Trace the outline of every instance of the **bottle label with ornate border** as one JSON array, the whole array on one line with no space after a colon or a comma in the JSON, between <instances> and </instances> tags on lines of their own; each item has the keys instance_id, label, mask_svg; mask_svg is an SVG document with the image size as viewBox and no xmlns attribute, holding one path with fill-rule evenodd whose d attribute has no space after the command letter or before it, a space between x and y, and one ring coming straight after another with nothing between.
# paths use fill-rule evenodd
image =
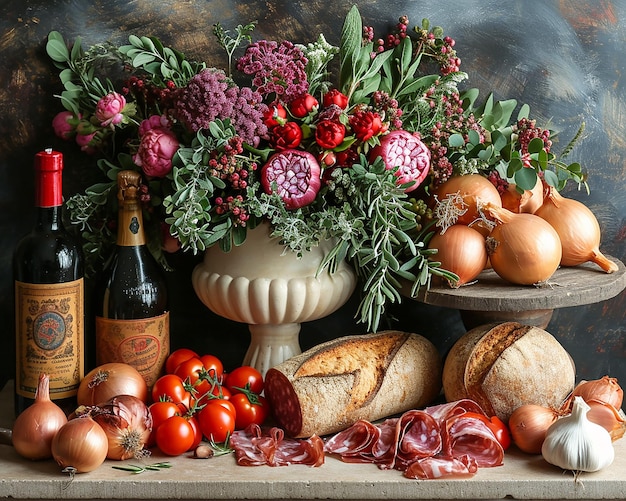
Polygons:
<instances>
[{"instance_id":1,"label":"bottle label with ornate border","mask_svg":"<svg viewBox=\"0 0 626 501\"><path fill-rule=\"evenodd\" d=\"M113 362L119 362L126 363L136 368L143 377L150 388L160 376L170 349L169 322L169 311L159 316L143 319L125 320L96 317L96 361L98 365Z\"/></svg>"},{"instance_id":2,"label":"bottle label with ornate border","mask_svg":"<svg viewBox=\"0 0 626 501\"><path fill-rule=\"evenodd\" d=\"M84 282L82 278L74 281L56 284L32 284L15 281L16 315L16 392L25 398L34 399L40 374L45 372L50 377L50 398L55 399L71 398L75 396L85 371L84 320Z\"/></svg>"}]
</instances>

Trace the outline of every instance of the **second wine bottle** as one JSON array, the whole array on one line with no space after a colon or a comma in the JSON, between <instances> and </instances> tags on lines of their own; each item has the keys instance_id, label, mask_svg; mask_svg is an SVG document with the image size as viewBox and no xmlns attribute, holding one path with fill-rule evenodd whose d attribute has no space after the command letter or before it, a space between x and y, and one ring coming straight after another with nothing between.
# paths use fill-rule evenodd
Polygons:
<instances>
[{"instance_id":1,"label":"second wine bottle","mask_svg":"<svg viewBox=\"0 0 626 501\"><path fill-rule=\"evenodd\" d=\"M96 291L96 365L112 362L123 362L135 367L142 375L150 388L161 374L170 347L168 297L164 272L150 252L146 244L141 203L139 196L141 175L131 169L118 172L118 223L116 248L105 268L103 278Z\"/></svg>"}]
</instances>

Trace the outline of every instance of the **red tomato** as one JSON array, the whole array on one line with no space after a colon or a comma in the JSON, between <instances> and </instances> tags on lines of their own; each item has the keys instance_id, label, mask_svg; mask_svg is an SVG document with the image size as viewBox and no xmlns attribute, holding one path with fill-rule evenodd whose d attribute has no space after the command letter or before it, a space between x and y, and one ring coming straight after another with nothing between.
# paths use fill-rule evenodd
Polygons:
<instances>
[{"instance_id":1,"label":"red tomato","mask_svg":"<svg viewBox=\"0 0 626 501\"><path fill-rule=\"evenodd\" d=\"M238 392L237 388L241 388L248 389L254 393L261 394L264 386L263 377L259 371L253 367L249 366L240 366L235 369L226 375L225 386L233 393Z\"/></svg>"},{"instance_id":2,"label":"red tomato","mask_svg":"<svg viewBox=\"0 0 626 501\"><path fill-rule=\"evenodd\" d=\"M472 412L468 412L460 416L477 418L484 422L491 431L504 450L507 450L511 444L511 436L508 427L501 419L496 416L492 416L491 418L481 414Z\"/></svg>"},{"instance_id":3,"label":"red tomato","mask_svg":"<svg viewBox=\"0 0 626 501\"><path fill-rule=\"evenodd\" d=\"M166 373L173 374L177 366L186 360L194 357L198 358L199 356L197 353L190 349L186 348L179 348L170 354L166 360L165 367Z\"/></svg>"},{"instance_id":4,"label":"red tomato","mask_svg":"<svg viewBox=\"0 0 626 501\"><path fill-rule=\"evenodd\" d=\"M233 403L228 399L218 398L213 398L215 399L210 399L207 404L208 405L219 405L223 407L234 415L236 415L236 409Z\"/></svg>"},{"instance_id":5,"label":"red tomato","mask_svg":"<svg viewBox=\"0 0 626 501\"><path fill-rule=\"evenodd\" d=\"M208 372L209 376L219 381L220 381L223 374L223 365L220 359L212 354L206 354L199 357L206 371Z\"/></svg>"},{"instance_id":6,"label":"red tomato","mask_svg":"<svg viewBox=\"0 0 626 501\"><path fill-rule=\"evenodd\" d=\"M229 400L235 408L236 413L235 428L238 429L244 429L249 425L253 423L260 425L264 422L269 413L269 405L266 399L260 396L253 396L253 400L257 402L251 402L247 395L243 393L235 393Z\"/></svg>"},{"instance_id":7,"label":"red tomato","mask_svg":"<svg viewBox=\"0 0 626 501\"><path fill-rule=\"evenodd\" d=\"M203 435L196 417L192 416L185 417L193 428L194 436L194 440L191 446L188 450L192 450L196 448L200 443L202 441Z\"/></svg>"},{"instance_id":8,"label":"red tomato","mask_svg":"<svg viewBox=\"0 0 626 501\"><path fill-rule=\"evenodd\" d=\"M192 426L186 418L181 416L172 416L163 422L156 430L156 446L165 454L171 456L178 456L189 450L193 445L195 438L194 430Z\"/></svg>"},{"instance_id":9,"label":"red tomato","mask_svg":"<svg viewBox=\"0 0 626 501\"><path fill-rule=\"evenodd\" d=\"M221 443L225 442L235 429L235 414L230 410L220 404L214 403L209 403L197 413L197 420L203 435L210 441L217 443Z\"/></svg>"},{"instance_id":10,"label":"red tomato","mask_svg":"<svg viewBox=\"0 0 626 501\"><path fill-rule=\"evenodd\" d=\"M205 367L199 357L193 357L182 362L178 365L174 371L174 374L178 376L183 380L188 382L192 385L195 385Z\"/></svg>"},{"instance_id":11,"label":"red tomato","mask_svg":"<svg viewBox=\"0 0 626 501\"><path fill-rule=\"evenodd\" d=\"M149 437L148 444L150 447L156 443L156 429L167 419L175 415L180 414L180 411L178 405L172 402L164 401L156 401L149 406L150 413L152 417L152 431Z\"/></svg>"},{"instance_id":12,"label":"red tomato","mask_svg":"<svg viewBox=\"0 0 626 501\"><path fill-rule=\"evenodd\" d=\"M161 400L173 402L176 404L182 404L187 408L189 408L191 401L191 395L185 385L184 381L178 376L174 374L166 374L157 379L152 389L152 398L155 403Z\"/></svg>"}]
</instances>

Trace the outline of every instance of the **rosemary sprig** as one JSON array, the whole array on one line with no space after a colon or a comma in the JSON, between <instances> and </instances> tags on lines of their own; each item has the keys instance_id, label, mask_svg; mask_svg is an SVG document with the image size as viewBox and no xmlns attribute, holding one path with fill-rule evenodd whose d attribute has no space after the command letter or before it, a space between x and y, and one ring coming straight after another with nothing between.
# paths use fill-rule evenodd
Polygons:
<instances>
[{"instance_id":1,"label":"rosemary sprig","mask_svg":"<svg viewBox=\"0 0 626 501\"><path fill-rule=\"evenodd\" d=\"M128 471L134 474L138 474L142 473L146 471L158 471L162 469L170 468L174 465L168 462L159 462L155 463L140 466L142 465L136 465L112 466L112 468L117 470Z\"/></svg>"}]
</instances>

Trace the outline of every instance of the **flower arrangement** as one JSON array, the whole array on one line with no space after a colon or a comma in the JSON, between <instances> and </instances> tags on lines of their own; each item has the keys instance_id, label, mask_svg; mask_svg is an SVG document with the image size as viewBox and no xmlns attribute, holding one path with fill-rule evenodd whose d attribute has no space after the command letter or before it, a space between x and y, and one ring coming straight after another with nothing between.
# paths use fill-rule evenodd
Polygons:
<instances>
[{"instance_id":1,"label":"flower arrangement","mask_svg":"<svg viewBox=\"0 0 626 501\"><path fill-rule=\"evenodd\" d=\"M491 97L478 107L478 91L458 89L467 76L461 69L454 40L426 20L411 30L406 16L401 17L393 32L377 39L353 6L344 20L339 46L332 46L322 35L307 45L266 40L253 41L255 23L237 26L233 34L217 23L212 30L229 61L225 70L194 61L154 37L129 36L129 45L98 44L84 50L79 39L68 46L59 32L50 32L46 50L58 69L64 89L59 97L65 109L54 118L53 126L58 136L74 141L85 153L97 156L104 180L67 200L71 219L83 235L86 254L95 269L114 241L116 216L115 181L119 169L136 169L144 174L143 199L153 254L167 267L166 252L181 249L196 253L218 244L225 251L245 241L246 231L266 220L287 250L301 254L325 238L336 242L321 266L332 271L339 260L347 259L354 267L362 284L358 319L376 331L389 301L400 301L402 281L413 283L411 294L430 284L431 275L455 278L435 261L427 244L436 223L430 194L451 176L478 173L485 175L501 190L513 182L522 190L533 188L538 176L560 188L569 180L585 183L580 164L565 165L552 151L550 132L537 126L528 116L530 110L512 100L497 102Z\"/></svg>"}]
</instances>

